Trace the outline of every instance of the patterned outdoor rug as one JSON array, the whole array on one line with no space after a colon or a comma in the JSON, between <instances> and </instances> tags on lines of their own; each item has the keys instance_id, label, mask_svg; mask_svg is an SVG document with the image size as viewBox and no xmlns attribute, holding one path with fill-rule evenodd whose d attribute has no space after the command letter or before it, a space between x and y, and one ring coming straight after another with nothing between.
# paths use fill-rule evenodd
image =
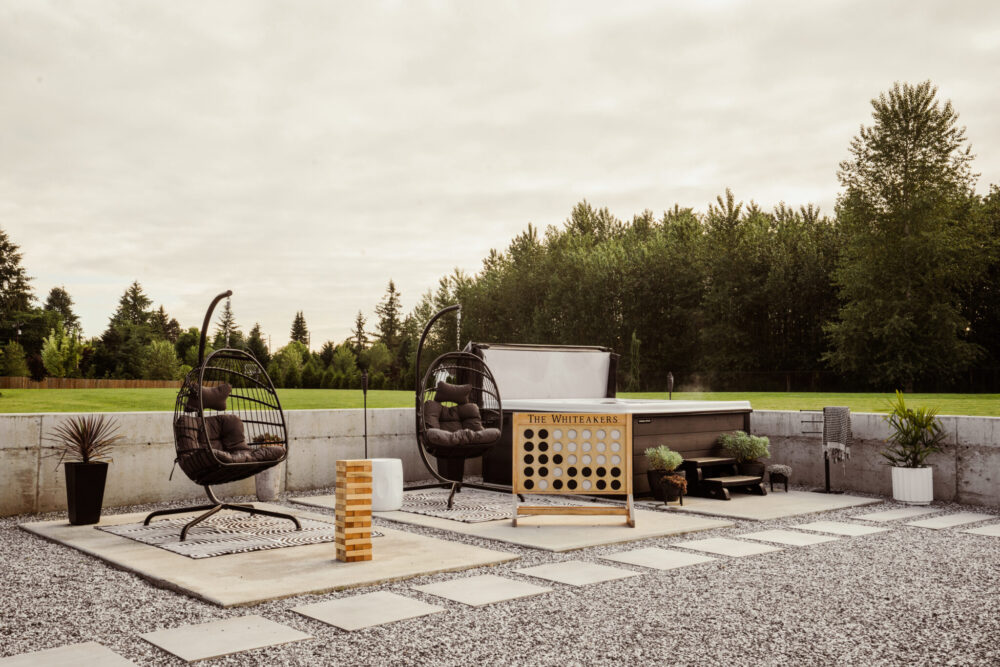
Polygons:
<instances>
[{"instance_id":1,"label":"patterned outdoor rug","mask_svg":"<svg viewBox=\"0 0 1000 667\"><path fill-rule=\"evenodd\" d=\"M508 493L494 492L463 488L455 497L452 510L447 508L448 489L427 489L412 491L405 491L401 511L469 523L485 522L511 518L513 507L512 495ZM588 501L575 500L571 501L556 496L532 495L528 504L537 505L579 505Z\"/></svg>"},{"instance_id":2,"label":"patterned outdoor rug","mask_svg":"<svg viewBox=\"0 0 1000 667\"><path fill-rule=\"evenodd\" d=\"M101 530L120 536L165 549L192 558L201 558L334 541L335 524L298 517L303 529L298 532L290 521L261 515L239 514L214 515L191 529L186 540L180 541L181 528L192 518L154 519L148 527L140 523L96 527ZM373 531L372 537L378 537L383 534Z\"/></svg>"}]
</instances>

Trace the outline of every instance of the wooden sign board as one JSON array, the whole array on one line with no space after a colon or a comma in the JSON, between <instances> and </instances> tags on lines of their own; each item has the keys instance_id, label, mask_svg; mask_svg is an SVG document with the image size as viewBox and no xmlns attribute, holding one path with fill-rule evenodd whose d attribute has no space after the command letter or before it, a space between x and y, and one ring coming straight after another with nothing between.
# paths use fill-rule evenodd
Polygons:
<instances>
[{"instance_id":1,"label":"wooden sign board","mask_svg":"<svg viewBox=\"0 0 1000 667\"><path fill-rule=\"evenodd\" d=\"M573 413L518 413L513 416L512 489L515 501L513 523L516 527L518 515L549 514L626 514L628 525L634 526L632 490L632 446L631 417L625 414ZM628 505L624 508L608 506L525 506L517 504L517 494L625 495Z\"/></svg>"}]
</instances>

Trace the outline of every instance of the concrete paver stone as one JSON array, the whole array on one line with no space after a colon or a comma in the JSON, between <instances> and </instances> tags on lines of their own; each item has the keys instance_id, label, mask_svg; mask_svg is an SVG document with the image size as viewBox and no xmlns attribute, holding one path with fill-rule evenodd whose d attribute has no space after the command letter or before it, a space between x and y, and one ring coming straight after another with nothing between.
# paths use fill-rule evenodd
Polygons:
<instances>
[{"instance_id":1,"label":"concrete paver stone","mask_svg":"<svg viewBox=\"0 0 1000 667\"><path fill-rule=\"evenodd\" d=\"M737 538L742 538L775 543L791 546L808 546L837 540L841 538L827 535L817 535L795 531L775 529L738 535Z\"/></svg>"},{"instance_id":2,"label":"concrete paver stone","mask_svg":"<svg viewBox=\"0 0 1000 667\"><path fill-rule=\"evenodd\" d=\"M925 507L913 507L911 508L903 508L852 516L851 519L857 519L876 522L885 522L911 518L943 511L939 508Z\"/></svg>"},{"instance_id":3,"label":"concrete paver stone","mask_svg":"<svg viewBox=\"0 0 1000 667\"><path fill-rule=\"evenodd\" d=\"M714 557L674 550L654 547L648 547L601 557L608 560L660 570L668 570L718 560Z\"/></svg>"},{"instance_id":4,"label":"concrete paver stone","mask_svg":"<svg viewBox=\"0 0 1000 667\"><path fill-rule=\"evenodd\" d=\"M144 639L164 650L186 661L196 661L313 638L307 634L257 615L244 616L154 631L140 635Z\"/></svg>"},{"instance_id":5,"label":"concrete paver stone","mask_svg":"<svg viewBox=\"0 0 1000 667\"><path fill-rule=\"evenodd\" d=\"M734 557L742 557L772 552L781 551L781 548L768 545L753 543L727 538L708 538L710 539L695 540L676 543L672 546L690 549Z\"/></svg>"},{"instance_id":6,"label":"concrete paver stone","mask_svg":"<svg viewBox=\"0 0 1000 667\"><path fill-rule=\"evenodd\" d=\"M887 528L861 525L844 522L832 521L817 521L809 523L791 526L791 528L812 531L828 533L847 536L860 536L883 532L890 530Z\"/></svg>"},{"instance_id":7,"label":"concrete paver stone","mask_svg":"<svg viewBox=\"0 0 1000 667\"><path fill-rule=\"evenodd\" d=\"M444 607L430 604L390 592L380 591L295 607L291 610L344 630L352 631L441 612L445 611Z\"/></svg>"},{"instance_id":8,"label":"concrete paver stone","mask_svg":"<svg viewBox=\"0 0 1000 667\"><path fill-rule=\"evenodd\" d=\"M983 521L996 518L995 515L971 512L960 512L906 523L905 525L933 529L937 530L950 528L961 525Z\"/></svg>"},{"instance_id":9,"label":"concrete paver stone","mask_svg":"<svg viewBox=\"0 0 1000 667\"><path fill-rule=\"evenodd\" d=\"M990 536L996 537L1000 537L1000 524L992 524L984 526L960 531L965 533Z\"/></svg>"},{"instance_id":10,"label":"concrete paver stone","mask_svg":"<svg viewBox=\"0 0 1000 667\"><path fill-rule=\"evenodd\" d=\"M0 658L0 666L7 667L136 667L134 663L96 642L91 641L17 655L4 658Z\"/></svg>"},{"instance_id":11,"label":"concrete paver stone","mask_svg":"<svg viewBox=\"0 0 1000 667\"><path fill-rule=\"evenodd\" d=\"M532 567L517 569L518 573L574 586L581 586L632 577L639 576L637 572L600 564L576 560L555 562Z\"/></svg>"},{"instance_id":12,"label":"concrete paver stone","mask_svg":"<svg viewBox=\"0 0 1000 667\"><path fill-rule=\"evenodd\" d=\"M551 592L552 589L493 575L480 575L454 579L444 582L415 586L413 589L472 606L482 606L494 603Z\"/></svg>"}]
</instances>

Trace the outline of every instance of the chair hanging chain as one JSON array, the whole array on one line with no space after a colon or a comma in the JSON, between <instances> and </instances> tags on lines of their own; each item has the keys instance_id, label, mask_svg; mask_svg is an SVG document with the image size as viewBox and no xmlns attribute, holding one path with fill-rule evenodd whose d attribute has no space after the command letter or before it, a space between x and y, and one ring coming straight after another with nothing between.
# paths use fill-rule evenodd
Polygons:
<instances>
[{"instance_id":1,"label":"chair hanging chain","mask_svg":"<svg viewBox=\"0 0 1000 667\"><path fill-rule=\"evenodd\" d=\"M461 309L456 310L456 348L461 350L461 332Z\"/></svg>"},{"instance_id":2,"label":"chair hanging chain","mask_svg":"<svg viewBox=\"0 0 1000 667\"><path fill-rule=\"evenodd\" d=\"M225 336L225 347L228 348L230 347L230 331L231 327L228 318L231 314L231 297L227 297L226 309L227 317Z\"/></svg>"}]
</instances>

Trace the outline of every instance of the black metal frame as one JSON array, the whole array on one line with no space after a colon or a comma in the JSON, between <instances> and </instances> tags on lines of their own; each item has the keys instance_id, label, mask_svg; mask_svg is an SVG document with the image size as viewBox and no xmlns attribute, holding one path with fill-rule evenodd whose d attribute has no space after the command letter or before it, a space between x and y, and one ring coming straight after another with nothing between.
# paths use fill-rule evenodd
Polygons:
<instances>
[{"instance_id":1,"label":"black metal frame","mask_svg":"<svg viewBox=\"0 0 1000 667\"><path fill-rule=\"evenodd\" d=\"M298 531L302 526L294 515L255 508L252 504L230 504L217 499L211 485L246 479L281 463L287 458L288 440L285 419L276 391L263 366L247 351L226 348L215 351L205 360L206 337L212 314L219 301L232 295L231 289L216 296L207 310L200 335L198 366L187 375L175 401L174 422L175 447L177 452L176 462L191 480L203 486L211 504L155 511L146 516L144 524L148 526L153 517L199 511L205 512L183 526L180 541L186 540L189 529L223 509L287 519L293 522ZM285 451L280 458L257 462L231 463L219 459L206 426L202 390L207 386L214 386L224 381L232 387L225 413L237 415L244 424L250 445L282 445ZM194 449L183 447L177 431L192 430L193 440L200 445ZM196 399L197 409L194 416L189 416L187 407L191 399ZM253 439L267 433L270 437L263 443L253 443ZM193 420L195 425L184 425Z\"/></svg>"},{"instance_id":2,"label":"black metal frame","mask_svg":"<svg viewBox=\"0 0 1000 667\"><path fill-rule=\"evenodd\" d=\"M437 482L423 485L409 486L408 490L451 487L447 505L450 510L453 506L454 496L464 487L507 493L511 492L511 487L469 482L446 478L429 459L429 454L439 461L443 459L461 460L463 467L465 460L480 457L501 441L503 424L501 398L492 373L481 358L471 353L455 351L442 354L430 364L427 371L421 376L420 365L424 343L434 323L445 314L462 309L459 303L442 309L431 318L424 328L417 347L414 372L415 384L415 421L418 450L424 465ZM433 394L437 378L446 369L452 371L452 375L465 375L458 378L459 382L473 385L473 401L479 406L484 425L501 430L501 435L494 442L476 445L457 445L449 447L428 443L425 437L424 404ZM447 452L449 456L438 456Z\"/></svg>"}]
</instances>

